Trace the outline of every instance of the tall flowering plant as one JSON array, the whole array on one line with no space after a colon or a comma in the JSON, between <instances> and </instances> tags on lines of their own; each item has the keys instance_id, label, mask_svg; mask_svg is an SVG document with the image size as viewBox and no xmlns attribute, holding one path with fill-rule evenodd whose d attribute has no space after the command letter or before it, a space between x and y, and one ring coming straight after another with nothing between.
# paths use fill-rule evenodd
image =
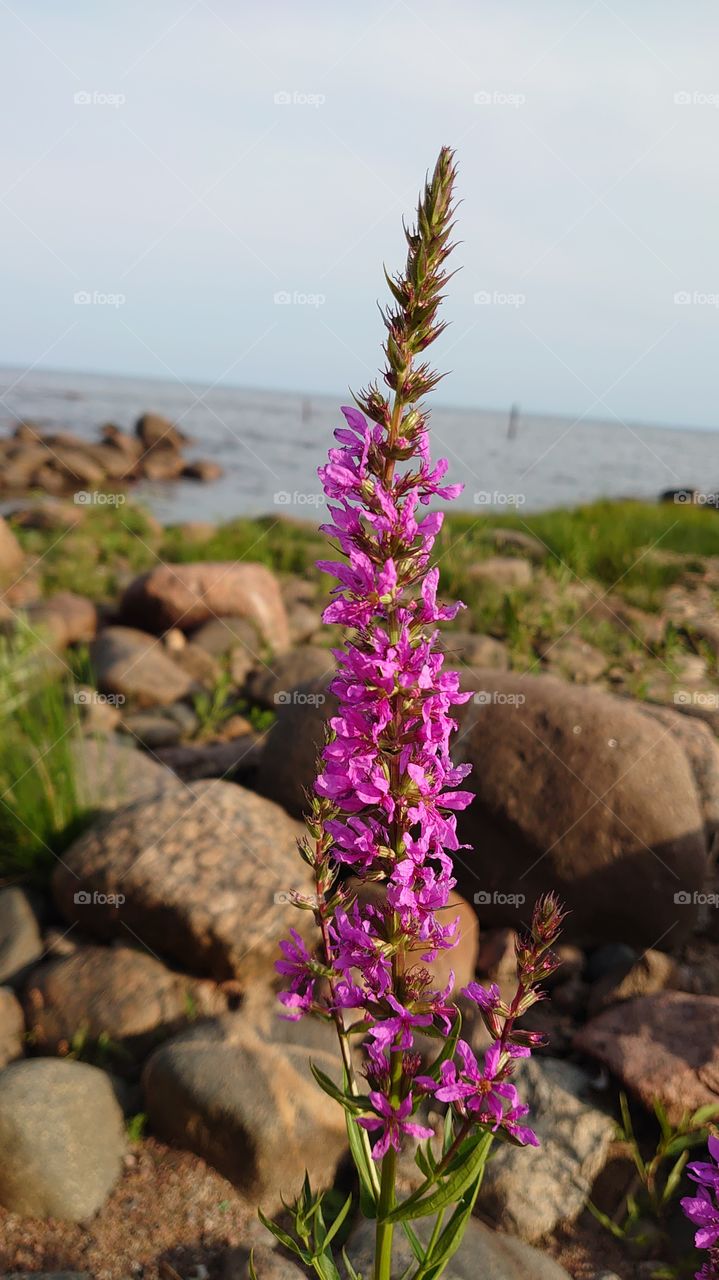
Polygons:
<instances>
[{"instance_id":1,"label":"tall flowering plant","mask_svg":"<svg viewBox=\"0 0 719 1280\"><path fill-rule=\"evenodd\" d=\"M406 231L408 251L404 273L386 277L393 301L383 314L386 328L384 381L390 396L373 383L343 413L346 425L335 432L337 443L320 473L332 521L323 527L341 558L319 562L336 581L323 621L349 629L331 688L338 700L320 759L301 852L315 873L313 899L296 896L297 906L313 911L319 933L319 947L310 950L297 930L283 944L278 969L288 982L281 999L287 1017L318 1016L335 1023L342 1060L341 1086L314 1068L316 1081L346 1112L349 1145L359 1176L361 1212L376 1223L374 1280L391 1280L393 1230L400 1223L417 1258L412 1280L435 1280L459 1245L494 1137L520 1144L537 1144L511 1076L514 1067L543 1037L517 1028L516 1022L540 996L537 985L557 964L550 949L559 931L561 911L551 895L537 903L528 935L517 943L518 988L511 1003L496 988L471 983L462 994L476 1004L493 1040L481 1063L461 1033L461 1017L450 984L439 990L427 965L457 942L457 922L449 920L449 894L454 885L451 854L459 849L455 815L473 796L461 787L470 766L452 764L449 750L454 708L467 700L456 672L445 671L437 623L454 618L461 606L438 603L438 569L430 559L444 516L427 508L433 499L452 500L462 487L445 483L447 460L431 461L424 396L440 381L422 355L445 326L436 317L448 276L445 265L452 248L454 157L445 147L419 201L416 226ZM306 1182L294 1210L294 1236L264 1220L279 1239L325 1280L340 1280L331 1247L352 1204L352 1196L328 1228L319 1197ZM416 1154L421 1183L401 1204L396 1199L397 1156L404 1138L421 1139ZM422 1103L447 1106L442 1136L421 1119ZM411 1224L430 1215L435 1222L424 1244ZM417 1033L438 1050L419 1055ZM356 1066L358 1037L364 1041L361 1075ZM358 1279L346 1255L348 1276Z\"/></svg>"}]
</instances>

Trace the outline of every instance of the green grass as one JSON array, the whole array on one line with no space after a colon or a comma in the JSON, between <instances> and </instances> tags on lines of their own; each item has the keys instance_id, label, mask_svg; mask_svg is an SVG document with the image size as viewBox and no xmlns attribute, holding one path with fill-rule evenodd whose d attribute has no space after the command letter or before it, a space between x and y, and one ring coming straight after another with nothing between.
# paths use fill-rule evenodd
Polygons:
<instances>
[{"instance_id":1,"label":"green grass","mask_svg":"<svg viewBox=\"0 0 719 1280\"><path fill-rule=\"evenodd\" d=\"M0 737L0 876L44 883L56 864L56 859L84 828L91 816L80 799L74 750L80 734L77 708L69 696L67 682L46 664L47 651L21 630L14 638L0 637L0 715L3 727Z\"/></svg>"}]
</instances>

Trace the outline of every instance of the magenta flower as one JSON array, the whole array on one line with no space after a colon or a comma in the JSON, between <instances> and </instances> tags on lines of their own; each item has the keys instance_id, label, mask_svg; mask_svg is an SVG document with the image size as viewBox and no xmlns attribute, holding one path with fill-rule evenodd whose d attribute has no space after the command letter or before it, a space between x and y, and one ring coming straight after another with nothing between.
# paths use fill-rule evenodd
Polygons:
<instances>
[{"instance_id":1,"label":"magenta flower","mask_svg":"<svg viewBox=\"0 0 719 1280\"><path fill-rule=\"evenodd\" d=\"M402 1135L406 1134L419 1139L432 1137L435 1130L408 1120L413 1111L413 1102L411 1093L394 1108L384 1094L374 1090L368 1095L377 1114L359 1118L358 1124L369 1131L382 1130L381 1135L373 1147L372 1155L375 1160L381 1160L392 1146L396 1152L400 1150Z\"/></svg>"},{"instance_id":2,"label":"magenta flower","mask_svg":"<svg viewBox=\"0 0 719 1280\"><path fill-rule=\"evenodd\" d=\"M719 1275L719 1138L713 1135L708 1138L708 1150L713 1162L693 1162L687 1166L688 1175L700 1185L695 1197L686 1197L681 1200L681 1206L686 1216L697 1229L695 1233L696 1248L709 1250L709 1259L696 1274L696 1280L716 1280Z\"/></svg>"},{"instance_id":3,"label":"magenta flower","mask_svg":"<svg viewBox=\"0 0 719 1280\"><path fill-rule=\"evenodd\" d=\"M461 1068L453 1061L443 1062L441 1070L441 1085L434 1094L438 1100L456 1104L458 1112L464 1116L471 1116L477 1123L489 1125L495 1131L500 1127L505 1127L517 1137L521 1128L516 1123L529 1109L520 1106L517 1089L504 1078L509 1056L499 1041L495 1042L485 1053L484 1067L480 1069L474 1054L467 1042L460 1040L457 1045L457 1053L461 1063ZM537 1138L530 1129L521 1129L525 1135L524 1141L538 1146ZM526 1056L530 1051L516 1049L510 1057Z\"/></svg>"}]
</instances>

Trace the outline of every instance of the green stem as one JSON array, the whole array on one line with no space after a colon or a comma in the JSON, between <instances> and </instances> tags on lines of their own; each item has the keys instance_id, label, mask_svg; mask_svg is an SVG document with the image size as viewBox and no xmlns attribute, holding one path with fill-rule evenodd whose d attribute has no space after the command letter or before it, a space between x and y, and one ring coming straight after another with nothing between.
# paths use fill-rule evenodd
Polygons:
<instances>
[{"instance_id":1,"label":"green stem","mask_svg":"<svg viewBox=\"0 0 719 1280\"><path fill-rule=\"evenodd\" d=\"M392 1258L392 1249L394 1225L385 1220L395 1205L395 1195L397 1151L390 1145L382 1164L375 1247L375 1257L374 1280L391 1280ZM403 1055L402 1050L391 1052L390 1102L394 1109L399 1103L402 1077Z\"/></svg>"}]
</instances>

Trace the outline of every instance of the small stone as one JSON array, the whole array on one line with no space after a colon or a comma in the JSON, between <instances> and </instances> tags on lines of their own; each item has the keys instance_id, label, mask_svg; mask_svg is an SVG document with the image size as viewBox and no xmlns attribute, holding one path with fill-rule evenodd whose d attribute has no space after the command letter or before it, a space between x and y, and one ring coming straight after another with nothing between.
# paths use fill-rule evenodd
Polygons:
<instances>
[{"instance_id":1,"label":"small stone","mask_svg":"<svg viewBox=\"0 0 719 1280\"><path fill-rule=\"evenodd\" d=\"M25 1022L22 1008L10 987L0 987L0 1068L4 1067L10 1062L23 1057L25 1038Z\"/></svg>"},{"instance_id":2,"label":"small stone","mask_svg":"<svg viewBox=\"0 0 719 1280\"><path fill-rule=\"evenodd\" d=\"M29 899L21 888L14 886L0 890L0 983L21 981L28 968L43 954L43 945L37 920Z\"/></svg>"},{"instance_id":3,"label":"small stone","mask_svg":"<svg viewBox=\"0 0 719 1280\"><path fill-rule=\"evenodd\" d=\"M123 1118L107 1074L83 1062L37 1058L11 1064L0 1073L0 1144L4 1154L0 1167L0 1204L9 1211L31 1217L83 1221L99 1210L120 1174L125 1145Z\"/></svg>"},{"instance_id":4,"label":"small stone","mask_svg":"<svg viewBox=\"0 0 719 1280\"><path fill-rule=\"evenodd\" d=\"M300 700L305 695L302 688L306 683L330 678L334 672L335 662L329 651L306 645L273 658L271 662L253 670L245 681L245 691L251 701L266 708L273 709L288 702Z\"/></svg>"},{"instance_id":5,"label":"small stone","mask_svg":"<svg viewBox=\"0 0 719 1280\"><path fill-rule=\"evenodd\" d=\"M182 730L177 722L162 716L139 712L127 714L122 720L120 727L121 731L134 738L143 745L152 749L172 746L179 742Z\"/></svg>"},{"instance_id":6,"label":"small stone","mask_svg":"<svg viewBox=\"0 0 719 1280\"><path fill-rule=\"evenodd\" d=\"M507 591L526 588L531 585L533 577L532 567L526 560L514 557L494 556L473 564L469 570L469 576L472 580L490 584L502 590Z\"/></svg>"},{"instance_id":7,"label":"small stone","mask_svg":"<svg viewBox=\"0 0 719 1280\"><path fill-rule=\"evenodd\" d=\"M679 984L679 969L674 959L665 953L648 948L634 963L626 963L608 972L590 988L588 1012L591 1017L614 1004L639 996L651 995Z\"/></svg>"},{"instance_id":8,"label":"small stone","mask_svg":"<svg viewBox=\"0 0 719 1280\"><path fill-rule=\"evenodd\" d=\"M101 690L105 693L132 700L138 707L145 708L171 703L185 696L193 686L193 679L167 656L155 637L129 627L111 626L101 631L91 647L91 658Z\"/></svg>"},{"instance_id":9,"label":"small stone","mask_svg":"<svg viewBox=\"0 0 719 1280\"><path fill-rule=\"evenodd\" d=\"M626 944L618 943L609 943L598 947L591 951L587 963L587 979L592 984L624 967L630 967L637 958L636 949Z\"/></svg>"}]
</instances>

